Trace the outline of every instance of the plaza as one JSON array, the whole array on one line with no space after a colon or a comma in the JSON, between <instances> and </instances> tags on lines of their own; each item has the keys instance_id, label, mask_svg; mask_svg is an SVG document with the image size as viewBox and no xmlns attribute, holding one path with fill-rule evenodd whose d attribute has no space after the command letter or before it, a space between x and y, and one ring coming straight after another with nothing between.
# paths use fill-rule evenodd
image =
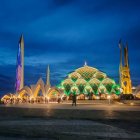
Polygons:
<instances>
[{"instance_id":1,"label":"plaza","mask_svg":"<svg viewBox=\"0 0 140 140\"><path fill-rule=\"evenodd\" d=\"M100 102L94 101L96 102L87 101L86 103L82 101L78 101L78 106L71 106L71 102L65 102L60 104L56 103L44 104L15 104L17 105L10 104L4 105L0 105L0 114L1 112L0 121L0 139L6 138L6 140L19 138L21 139L46 139L50 140L63 139L75 139L79 140L92 139L114 140L119 139L128 140L126 139L131 139L135 140L140 138L140 131L139 127L140 117L140 103L134 104L129 104L133 101L123 104L114 103L110 104L107 102Z\"/></svg>"}]
</instances>

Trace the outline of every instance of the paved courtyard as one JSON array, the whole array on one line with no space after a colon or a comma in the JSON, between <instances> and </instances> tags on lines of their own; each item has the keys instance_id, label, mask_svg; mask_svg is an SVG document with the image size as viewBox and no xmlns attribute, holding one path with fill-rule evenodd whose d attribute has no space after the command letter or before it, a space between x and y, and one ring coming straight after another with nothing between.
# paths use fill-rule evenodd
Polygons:
<instances>
[{"instance_id":1,"label":"paved courtyard","mask_svg":"<svg viewBox=\"0 0 140 140\"><path fill-rule=\"evenodd\" d=\"M98 104L84 103L79 103L76 107L67 102L67 103L59 104L53 103L55 104L31 104L9 105L0 105L0 140L21 139L44 139L49 140L60 139L64 140L70 139L74 140L74 139L78 140L87 139L103 139L107 140L126 139L140 139L140 107L136 105L116 104L110 104L112 105L100 103Z\"/></svg>"}]
</instances>

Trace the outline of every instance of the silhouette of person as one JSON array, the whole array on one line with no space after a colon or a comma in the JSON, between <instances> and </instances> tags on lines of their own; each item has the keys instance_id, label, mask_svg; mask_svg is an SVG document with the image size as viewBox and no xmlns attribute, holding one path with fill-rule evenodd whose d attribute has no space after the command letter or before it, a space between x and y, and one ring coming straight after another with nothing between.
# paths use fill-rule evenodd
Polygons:
<instances>
[{"instance_id":1,"label":"silhouette of person","mask_svg":"<svg viewBox=\"0 0 140 140\"><path fill-rule=\"evenodd\" d=\"M72 97L72 106L75 105L76 107L76 94L73 94Z\"/></svg>"},{"instance_id":2,"label":"silhouette of person","mask_svg":"<svg viewBox=\"0 0 140 140\"><path fill-rule=\"evenodd\" d=\"M61 101L60 95L58 95L58 97L57 102L60 103Z\"/></svg>"}]
</instances>

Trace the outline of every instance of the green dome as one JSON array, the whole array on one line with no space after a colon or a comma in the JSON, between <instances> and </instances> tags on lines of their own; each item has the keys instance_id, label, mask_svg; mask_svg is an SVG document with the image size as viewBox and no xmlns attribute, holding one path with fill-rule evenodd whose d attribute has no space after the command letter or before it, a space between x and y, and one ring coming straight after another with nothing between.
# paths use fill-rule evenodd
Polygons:
<instances>
[{"instance_id":1,"label":"green dome","mask_svg":"<svg viewBox=\"0 0 140 140\"><path fill-rule=\"evenodd\" d=\"M115 82L115 81L111 79L104 73L95 68L86 65L77 69L73 72L68 74L68 78L67 78L62 81L61 80L60 87L58 88L62 88L67 95L69 95L71 93L76 92L76 94L86 94L90 93L97 94L101 93L100 94L104 93L105 94L109 94L114 93L118 95L119 93L120 95L119 87Z\"/></svg>"}]
</instances>

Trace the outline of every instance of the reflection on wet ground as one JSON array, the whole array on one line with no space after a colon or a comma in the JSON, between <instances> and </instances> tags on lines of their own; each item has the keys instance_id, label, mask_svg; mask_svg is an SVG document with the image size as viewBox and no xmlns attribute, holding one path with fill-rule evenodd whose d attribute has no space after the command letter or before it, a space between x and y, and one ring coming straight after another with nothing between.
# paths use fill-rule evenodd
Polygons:
<instances>
[{"instance_id":1,"label":"reflection on wet ground","mask_svg":"<svg viewBox=\"0 0 140 140\"><path fill-rule=\"evenodd\" d=\"M28 119L12 120L0 121L0 136L5 136L11 138L38 138L57 139L75 139L79 140L87 138L88 139L109 139L111 138L112 140L117 138L130 139L140 139L140 132L136 132L132 131L122 128L119 126L115 126L110 123L106 122L95 121L87 120L80 120L52 119L37 119L32 118Z\"/></svg>"},{"instance_id":2,"label":"reflection on wet ground","mask_svg":"<svg viewBox=\"0 0 140 140\"><path fill-rule=\"evenodd\" d=\"M69 105L59 105L55 104L47 106L37 105L33 107L28 107L23 105L22 107L18 106L10 107L0 107L0 139L8 138L10 139L14 138L27 139L33 139L37 138L46 139L74 139L78 140L87 139L121 139L119 138L126 139L140 139L140 113L136 106L134 109L135 111L132 110L133 108L129 112L127 109L123 109L119 106L110 107L110 106L105 109L105 105L101 106L97 106L85 105L79 105L79 107L75 107L73 108ZM99 108L99 110L96 109Z\"/></svg>"}]
</instances>

